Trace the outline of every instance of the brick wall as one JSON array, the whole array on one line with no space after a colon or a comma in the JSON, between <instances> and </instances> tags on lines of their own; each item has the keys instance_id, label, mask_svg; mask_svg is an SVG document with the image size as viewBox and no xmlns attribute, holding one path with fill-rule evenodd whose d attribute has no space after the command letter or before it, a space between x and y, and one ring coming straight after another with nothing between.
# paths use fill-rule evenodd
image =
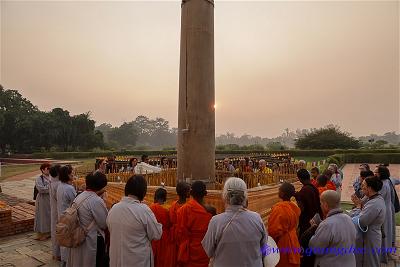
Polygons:
<instances>
[{"instance_id":1,"label":"brick wall","mask_svg":"<svg viewBox=\"0 0 400 267\"><path fill-rule=\"evenodd\" d=\"M0 237L2 237L19 233L31 231L33 230L34 220L34 206L24 203L11 207L5 203L0 201Z\"/></svg>"}]
</instances>

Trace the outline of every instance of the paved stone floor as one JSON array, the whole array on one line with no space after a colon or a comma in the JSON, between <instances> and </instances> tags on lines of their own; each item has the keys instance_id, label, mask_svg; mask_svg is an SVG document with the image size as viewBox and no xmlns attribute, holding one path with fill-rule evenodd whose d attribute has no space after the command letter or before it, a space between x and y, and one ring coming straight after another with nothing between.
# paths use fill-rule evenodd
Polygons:
<instances>
[{"instance_id":1,"label":"paved stone floor","mask_svg":"<svg viewBox=\"0 0 400 267\"><path fill-rule=\"evenodd\" d=\"M29 233L20 234L3 238L0 239L0 265L1 267L5 266L10 267L14 266L19 267L35 267L40 266L57 267L59 266L59 262L52 260L51 249L51 244L50 240L42 241L37 241L32 238L36 235L33 232Z\"/></svg>"}]
</instances>

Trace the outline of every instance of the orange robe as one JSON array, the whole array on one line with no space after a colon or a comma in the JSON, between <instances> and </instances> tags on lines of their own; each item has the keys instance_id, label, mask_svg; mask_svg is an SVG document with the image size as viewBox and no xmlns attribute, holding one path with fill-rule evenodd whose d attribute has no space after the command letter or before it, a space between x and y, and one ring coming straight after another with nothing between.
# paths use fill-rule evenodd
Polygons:
<instances>
[{"instance_id":1,"label":"orange robe","mask_svg":"<svg viewBox=\"0 0 400 267\"><path fill-rule=\"evenodd\" d=\"M334 183L333 182L329 180L330 181L328 181L326 186L328 190L332 190L336 191L336 187Z\"/></svg>"},{"instance_id":2,"label":"orange robe","mask_svg":"<svg viewBox=\"0 0 400 267\"><path fill-rule=\"evenodd\" d=\"M327 183L326 188L327 186L327 190L332 190L336 191L336 187L334 183L333 182L329 180ZM311 183L316 187L318 188L318 185L316 179L311 179Z\"/></svg>"},{"instance_id":3,"label":"orange robe","mask_svg":"<svg viewBox=\"0 0 400 267\"><path fill-rule=\"evenodd\" d=\"M157 203L153 203L150 207L154 214L158 222L162 224L162 228L163 232L160 240L152 240L152 246L154 257L154 267L175 267L172 260L171 250L170 233L170 228L171 226L169 217L169 213L168 209Z\"/></svg>"},{"instance_id":4,"label":"orange robe","mask_svg":"<svg viewBox=\"0 0 400 267\"><path fill-rule=\"evenodd\" d=\"M324 191L330 190L328 187L328 185L324 187L318 186L317 187L318 190L319 192L320 197L321 195Z\"/></svg>"},{"instance_id":5,"label":"orange robe","mask_svg":"<svg viewBox=\"0 0 400 267\"><path fill-rule=\"evenodd\" d=\"M283 251L280 255L280 260L277 267L296 267L300 266L300 253L298 250L300 246L297 235L297 227L299 222L299 218L301 211L299 207L293 202L287 201L282 201L273 206L268 221L268 233L275 241L279 249L293 248L295 252L291 251Z\"/></svg>"},{"instance_id":6,"label":"orange robe","mask_svg":"<svg viewBox=\"0 0 400 267\"><path fill-rule=\"evenodd\" d=\"M177 213L179 209L183 206L183 204L179 204L178 201L174 201L171 206L169 210L169 215L171 226L170 231L171 251L172 265L174 266L178 266L177 263L178 252L179 246L179 236L177 224Z\"/></svg>"},{"instance_id":7,"label":"orange robe","mask_svg":"<svg viewBox=\"0 0 400 267\"><path fill-rule=\"evenodd\" d=\"M317 186L317 180L313 178L311 178L311 182L313 186L314 185L316 188Z\"/></svg>"},{"instance_id":8,"label":"orange robe","mask_svg":"<svg viewBox=\"0 0 400 267\"><path fill-rule=\"evenodd\" d=\"M201 242L207 231L209 222L210 222L212 215L206 211L204 207L195 200L191 199L177 211L177 221L180 243L178 253L178 263L185 267L209 267L209 259L202 246Z\"/></svg>"}]
</instances>

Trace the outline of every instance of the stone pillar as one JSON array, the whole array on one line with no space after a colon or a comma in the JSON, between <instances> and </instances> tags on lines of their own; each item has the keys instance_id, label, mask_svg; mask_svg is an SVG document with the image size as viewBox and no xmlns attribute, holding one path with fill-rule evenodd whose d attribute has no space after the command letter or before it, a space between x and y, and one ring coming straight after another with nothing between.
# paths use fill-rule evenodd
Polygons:
<instances>
[{"instance_id":1,"label":"stone pillar","mask_svg":"<svg viewBox=\"0 0 400 267\"><path fill-rule=\"evenodd\" d=\"M209 185L212 185L215 180L215 107L214 60L214 5L213 0L183 0L182 4L181 27L180 65L179 88L178 127L178 180L183 180L187 178L194 180L205 180L210 181Z\"/></svg>"}]
</instances>

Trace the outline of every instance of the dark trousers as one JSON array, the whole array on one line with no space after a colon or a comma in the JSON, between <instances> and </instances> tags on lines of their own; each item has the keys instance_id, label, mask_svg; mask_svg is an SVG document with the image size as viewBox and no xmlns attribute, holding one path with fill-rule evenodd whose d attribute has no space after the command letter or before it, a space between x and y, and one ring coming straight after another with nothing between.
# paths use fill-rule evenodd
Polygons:
<instances>
[{"instance_id":1,"label":"dark trousers","mask_svg":"<svg viewBox=\"0 0 400 267\"><path fill-rule=\"evenodd\" d=\"M96 261L96 267L109 267L109 258L108 251L106 251L106 247L104 239L101 235L98 235L97 238L97 242Z\"/></svg>"}]
</instances>

